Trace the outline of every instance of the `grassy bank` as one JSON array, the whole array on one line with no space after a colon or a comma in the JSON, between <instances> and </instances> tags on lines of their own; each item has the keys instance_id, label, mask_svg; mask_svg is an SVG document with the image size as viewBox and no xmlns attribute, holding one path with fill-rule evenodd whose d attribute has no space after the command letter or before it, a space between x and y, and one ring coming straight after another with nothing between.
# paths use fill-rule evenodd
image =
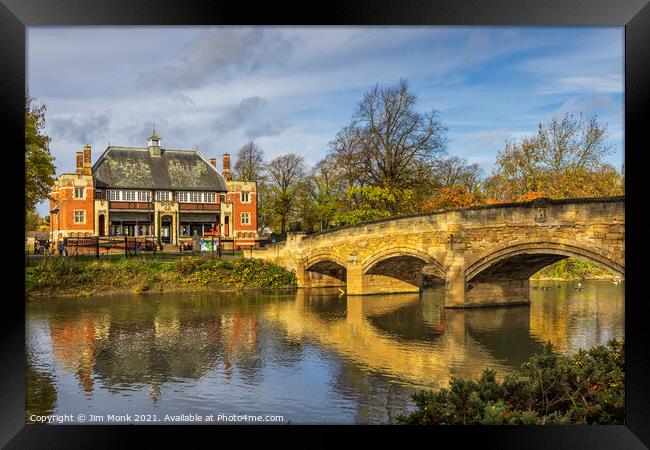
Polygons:
<instances>
[{"instance_id":1,"label":"grassy bank","mask_svg":"<svg viewBox=\"0 0 650 450\"><path fill-rule=\"evenodd\" d=\"M547 279L560 280L565 280L614 279L620 279L618 275L603 269L591 263L573 258L569 258L559 261L542 269L531 277L532 280L543 280Z\"/></svg>"},{"instance_id":2,"label":"grassy bank","mask_svg":"<svg viewBox=\"0 0 650 450\"><path fill-rule=\"evenodd\" d=\"M78 261L71 258L59 257L44 258L36 264L25 268L25 284L26 294L31 297L80 296L123 292L140 293L149 291L166 292L196 290L254 288L287 288L296 286L295 274L275 264L255 259L214 259L207 257L187 256L174 261L137 258L126 258L107 260Z\"/></svg>"},{"instance_id":3,"label":"grassy bank","mask_svg":"<svg viewBox=\"0 0 650 450\"><path fill-rule=\"evenodd\" d=\"M398 422L406 424L433 425L487 425L525 424L530 425L561 424L624 424L624 347L623 342L613 340L606 345L597 346L587 351L581 350L573 356L554 355L550 342L541 353L533 356L523 365L519 374L507 375L501 383L497 381L494 371L486 370L478 381L452 378L448 387L435 391L422 391L412 396L418 408L413 412L398 417Z\"/></svg>"}]
</instances>

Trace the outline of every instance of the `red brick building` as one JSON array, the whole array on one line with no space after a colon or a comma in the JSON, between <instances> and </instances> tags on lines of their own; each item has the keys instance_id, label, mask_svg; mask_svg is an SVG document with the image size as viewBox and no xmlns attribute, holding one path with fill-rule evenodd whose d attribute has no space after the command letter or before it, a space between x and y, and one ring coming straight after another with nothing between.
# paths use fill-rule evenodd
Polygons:
<instances>
[{"instance_id":1,"label":"red brick building","mask_svg":"<svg viewBox=\"0 0 650 450\"><path fill-rule=\"evenodd\" d=\"M50 195L50 236L54 242L66 237L111 236L152 237L163 243L178 244L198 236L220 236L225 240L231 240L236 248L247 248L258 245L257 220L257 183L233 180L230 171L230 155L223 154L223 173L218 172L216 157L208 162L198 151L161 148L161 139L154 133L149 137L147 148L108 146L95 163L91 165L91 147L84 146L83 152L76 152L76 172L60 174Z\"/></svg>"}]
</instances>

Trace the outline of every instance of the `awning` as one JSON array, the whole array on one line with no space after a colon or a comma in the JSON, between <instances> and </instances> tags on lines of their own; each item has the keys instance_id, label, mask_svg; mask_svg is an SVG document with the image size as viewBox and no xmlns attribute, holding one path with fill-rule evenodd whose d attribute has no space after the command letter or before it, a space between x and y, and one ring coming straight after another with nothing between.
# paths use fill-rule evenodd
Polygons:
<instances>
[{"instance_id":1,"label":"awning","mask_svg":"<svg viewBox=\"0 0 650 450\"><path fill-rule=\"evenodd\" d=\"M126 221L151 222L152 220L152 214L148 213L136 212L109 212L109 221L114 222Z\"/></svg>"},{"instance_id":2,"label":"awning","mask_svg":"<svg viewBox=\"0 0 650 450\"><path fill-rule=\"evenodd\" d=\"M192 222L213 223L218 222L218 215L215 213L208 213L210 214L202 213L181 213L179 219L181 223Z\"/></svg>"}]
</instances>

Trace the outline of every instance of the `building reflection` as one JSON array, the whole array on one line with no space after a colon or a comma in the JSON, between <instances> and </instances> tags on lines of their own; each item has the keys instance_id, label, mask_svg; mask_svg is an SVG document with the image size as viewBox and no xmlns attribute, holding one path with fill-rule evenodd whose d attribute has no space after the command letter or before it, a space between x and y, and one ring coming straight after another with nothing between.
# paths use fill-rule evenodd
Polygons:
<instances>
[{"instance_id":1,"label":"building reflection","mask_svg":"<svg viewBox=\"0 0 650 450\"><path fill-rule=\"evenodd\" d=\"M254 359L257 349L258 322L255 314L225 312L214 306L206 312L204 305L189 307L187 303L142 301L129 298L131 314L123 315L121 308L112 308L115 314L108 314L104 311L84 311L77 314L69 314L50 321L50 333L54 358L62 370L77 377L80 390L90 394L98 381L103 387L114 393L135 385L147 385L151 401L156 402L161 394L161 386L167 381L200 378L210 371L220 369L227 380L232 374L233 366L241 364L245 373L248 359Z\"/></svg>"}]
</instances>

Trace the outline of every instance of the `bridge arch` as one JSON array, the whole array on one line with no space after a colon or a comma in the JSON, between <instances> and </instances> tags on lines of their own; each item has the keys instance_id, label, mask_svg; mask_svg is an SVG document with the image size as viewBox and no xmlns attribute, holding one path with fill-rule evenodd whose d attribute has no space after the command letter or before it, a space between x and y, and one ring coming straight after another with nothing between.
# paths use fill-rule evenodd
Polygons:
<instances>
[{"instance_id":1,"label":"bridge arch","mask_svg":"<svg viewBox=\"0 0 650 450\"><path fill-rule=\"evenodd\" d=\"M401 280L414 285L419 286L421 282L421 273L423 268L427 265L431 274L441 279L445 280L445 271L442 265L431 255L418 249L406 247L393 247L378 252L368 257L362 261L362 270L364 275L378 275L387 276Z\"/></svg>"},{"instance_id":2,"label":"bridge arch","mask_svg":"<svg viewBox=\"0 0 650 450\"><path fill-rule=\"evenodd\" d=\"M345 282L347 278L347 268L344 262L334 255L327 253L322 254L314 255L308 258L304 263L305 271L314 272L335 278L341 281Z\"/></svg>"},{"instance_id":3,"label":"bridge arch","mask_svg":"<svg viewBox=\"0 0 650 450\"><path fill-rule=\"evenodd\" d=\"M527 240L501 246L484 253L467 266L464 272L466 282L477 281L488 281L499 278L506 278L522 280L527 279L542 268L560 260L570 257L574 257L588 261L600 267L624 276L624 263L618 262L616 257L606 250L598 248L583 242L558 239L553 241L545 240Z\"/></svg>"}]
</instances>

